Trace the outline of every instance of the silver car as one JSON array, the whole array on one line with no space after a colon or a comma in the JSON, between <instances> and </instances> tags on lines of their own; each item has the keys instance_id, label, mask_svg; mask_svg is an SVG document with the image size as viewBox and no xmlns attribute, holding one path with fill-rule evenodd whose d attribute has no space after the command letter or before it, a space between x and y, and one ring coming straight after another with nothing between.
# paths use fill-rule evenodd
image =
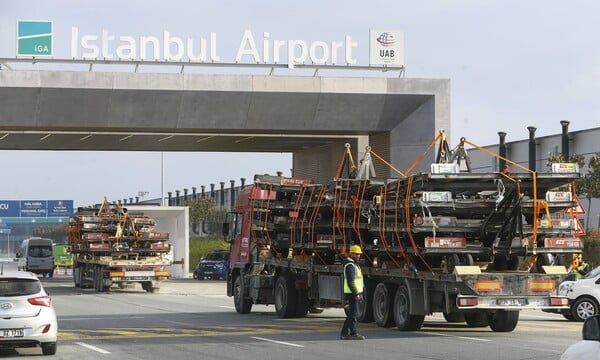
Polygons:
<instances>
[{"instance_id":1,"label":"silver car","mask_svg":"<svg viewBox=\"0 0 600 360\"><path fill-rule=\"evenodd\" d=\"M43 355L55 355L57 348L57 335L58 331L56 314L50 297L37 277L32 272L18 271L0 271L0 348L41 347Z\"/></svg>"}]
</instances>

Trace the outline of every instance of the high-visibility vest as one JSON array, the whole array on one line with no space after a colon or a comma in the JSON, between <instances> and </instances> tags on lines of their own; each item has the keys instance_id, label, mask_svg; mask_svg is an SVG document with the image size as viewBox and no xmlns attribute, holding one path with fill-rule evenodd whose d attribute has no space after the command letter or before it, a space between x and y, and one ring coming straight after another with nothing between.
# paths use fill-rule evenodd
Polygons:
<instances>
[{"instance_id":1,"label":"high-visibility vest","mask_svg":"<svg viewBox=\"0 0 600 360\"><path fill-rule=\"evenodd\" d=\"M346 276L346 267L350 265L354 266L355 272L354 284L356 288L358 293L362 293L363 291L363 275L358 265L353 262L348 262L348 263L344 265L344 292L345 294L349 294L353 293L348 283Z\"/></svg>"}]
</instances>

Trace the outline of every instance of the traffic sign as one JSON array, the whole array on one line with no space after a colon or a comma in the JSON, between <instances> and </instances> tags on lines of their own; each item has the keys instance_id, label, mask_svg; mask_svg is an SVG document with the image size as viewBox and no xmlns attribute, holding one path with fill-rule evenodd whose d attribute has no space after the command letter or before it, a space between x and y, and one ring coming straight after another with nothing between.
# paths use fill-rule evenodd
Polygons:
<instances>
[{"instance_id":1,"label":"traffic sign","mask_svg":"<svg viewBox=\"0 0 600 360\"><path fill-rule=\"evenodd\" d=\"M575 235L579 236L583 236L587 233L586 232L578 218L574 218L575 226Z\"/></svg>"},{"instance_id":2,"label":"traffic sign","mask_svg":"<svg viewBox=\"0 0 600 360\"><path fill-rule=\"evenodd\" d=\"M574 203L575 201L577 205L575 207L566 209L565 212L565 213L569 214L573 214L582 215L586 213L586 212L581 202L577 196L575 195L573 199Z\"/></svg>"}]
</instances>

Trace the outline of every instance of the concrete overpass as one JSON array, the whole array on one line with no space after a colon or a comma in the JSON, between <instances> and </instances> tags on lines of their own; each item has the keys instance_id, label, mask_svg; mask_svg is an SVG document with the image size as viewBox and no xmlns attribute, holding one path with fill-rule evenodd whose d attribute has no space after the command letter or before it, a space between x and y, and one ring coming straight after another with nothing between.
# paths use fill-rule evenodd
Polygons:
<instances>
[{"instance_id":1,"label":"concrete overpass","mask_svg":"<svg viewBox=\"0 0 600 360\"><path fill-rule=\"evenodd\" d=\"M428 145L440 129L450 130L450 81L443 79L417 79L374 77L346 77L164 73L14 70L3 67L0 71L0 149L56 150L187 151L260 152L289 152L293 154L294 176L312 176L319 181L329 180L334 174L346 142L351 142L355 153L370 144L376 152L401 170L406 169ZM382 164L376 164L377 176L389 176L389 169Z\"/></svg>"}]
</instances>

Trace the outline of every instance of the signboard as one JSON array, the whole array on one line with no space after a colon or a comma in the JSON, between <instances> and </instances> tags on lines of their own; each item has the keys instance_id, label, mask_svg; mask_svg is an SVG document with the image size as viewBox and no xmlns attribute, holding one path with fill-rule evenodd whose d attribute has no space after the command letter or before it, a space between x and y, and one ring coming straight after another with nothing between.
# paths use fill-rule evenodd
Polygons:
<instances>
[{"instance_id":1,"label":"signboard","mask_svg":"<svg viewBox=\"0 0 600 360\"><path fill-rule=\"evenodd\" d=\"M574 219L575 223L575 235L579 236L583 236L587 233L586 232L578 218L576 218Z\"/></svg>"},{"instance_id":2,"label":"signboard","mask_svg":"<svg viewBox=\"0 0 600 360\"><path fill-rule=\"evenodd\" d=\"M53 56L53 51L52 40L53 36L52 29L52 21L27 21L19 20L17 24L17 56Z\"/></svg>"},{"instance_id":3,"label":"signboard","mask_svg":"<svg viewBox=\"0 0 600 360\"><path fill-rule=\"evenodd\" d=\"M404 66L404 36L403 32L395 30L388 30L370 29L369 54L369 64L372 65Z\"/></svg>"},{"instance_id":4,"label":"signboard","mask_svg":"<svg viewBox=\"0 0 600 360\"><path fill-rule=\"evenodd\" d=\"M582 215L586 213L586 212L582 204L577 196L574 196L574 197L573 201L576 202L577 205L575 207L571 208L565 209L565 213L570 214L575 213L573 214Z\"/></svg>"},{"instance_id":5,"label":"signboard","mask_svg":"<svg viewBox=\"0 0 600 360\"><path fill-rule=\"evenodd\" d=\"M73 215L73 200L4 200L0 200L0 218L22 218L45 217L69 217Z\"/></svg>"}]
</instances>

